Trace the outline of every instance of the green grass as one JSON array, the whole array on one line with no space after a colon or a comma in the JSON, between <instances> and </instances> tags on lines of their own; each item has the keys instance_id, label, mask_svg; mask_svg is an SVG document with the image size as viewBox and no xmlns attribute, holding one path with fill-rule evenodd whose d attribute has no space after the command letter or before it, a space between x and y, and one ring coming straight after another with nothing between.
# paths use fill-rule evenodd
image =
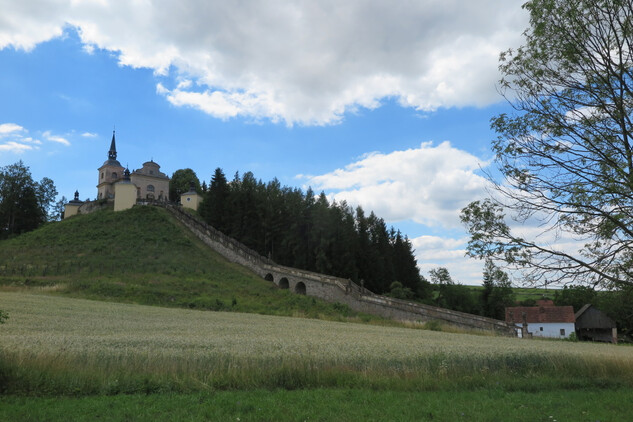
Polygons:
<instances>
[{"instance_id":1,"label":"green grass","mask_svg":"<svg viewBox=\"0 0 633 422\"><path fill-rule=\"evenodd\" d=\"M209 393L105 396L74 398L3 397L0 412L0 420L65 422L71 419L75 421L91 421L150 420L155 422L180 420L195 421L357 421L495 421L612 421L630 421L630 389L606 390L527 392L506 392L493 389L468 392L426 392L376 391L365 389L316 389L290 391L279 390L223 391Z\"/></svg>"},{"instance_id":2,"label":"green grass","mask_svg":"<svg viewBox=\"0 0 633 422\"><path fill-rule=\"evenodd\" d=\"M79 420L220 420L249 421L342 420L481 421L628 420L633 384L633 355L629 346L551 341L535 341L297 318L155 307L13 292L0 292L0 301L11 317L0 329L0 420L40 421Z\"/></svg>"},{"instance_id":3,"label":"green grass","mask_svg":"<svg viewBox=\"0 0 633 422\"><path fill-rule=\"evenodd\" d=\"M229 262L210 249L188 231L165 210L155 207L135 207L129 210L117 213L105 210L46 225L40 229L0 243L0 289L42 291L47 293L92 299L205 310L246 312L277 315L289 315L340 320L351 318L369 321L380 321L378 317L360 314L343 305L335 304L277 289L275 285L262 279L243 267Z\"/></svg>"}]
</instances>

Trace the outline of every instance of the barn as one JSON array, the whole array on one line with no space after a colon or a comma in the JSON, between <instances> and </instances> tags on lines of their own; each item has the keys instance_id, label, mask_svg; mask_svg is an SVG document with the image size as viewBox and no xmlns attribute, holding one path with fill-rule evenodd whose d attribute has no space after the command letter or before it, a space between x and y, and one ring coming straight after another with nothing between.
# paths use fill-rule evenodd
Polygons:
<instances>
[{"instance_id":1,"label":"barn","mask_svg":"<svg viewBox=\"0 0 633 422\"><path fill-rule=\"evenodd\" d=\"M575 326L577 338L585 341L593 341L617 343L617 330L615 322L604 313L590 304L585 304L575 315L576 321Z\"/></svg>"}]
</instances>

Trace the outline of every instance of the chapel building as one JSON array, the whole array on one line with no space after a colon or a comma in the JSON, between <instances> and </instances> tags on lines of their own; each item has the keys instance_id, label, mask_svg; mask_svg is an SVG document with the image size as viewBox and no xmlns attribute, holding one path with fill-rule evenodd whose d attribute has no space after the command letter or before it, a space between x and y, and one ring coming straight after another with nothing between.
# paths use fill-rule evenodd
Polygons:
<instances>
[{"instance_id":1,"label":"chapel building","mask_svg":"<svg viewBox=\"0 0 633 422\"><path fill-rule=\"evenodd\" d=\"M152 160L144 163L142 168L132 171L129 175L129 180L136 188L136 195L137 199L142 199L164 201L169 201L169 177L160 171L160 166ZM124 180L124 168L117 159L115 133L113 132L110 148L108 152L108 158L98 170L99 174L97 189L98 189L97 199L114 199L115 195L115 184Z\"/></svg>"}]
</instances>

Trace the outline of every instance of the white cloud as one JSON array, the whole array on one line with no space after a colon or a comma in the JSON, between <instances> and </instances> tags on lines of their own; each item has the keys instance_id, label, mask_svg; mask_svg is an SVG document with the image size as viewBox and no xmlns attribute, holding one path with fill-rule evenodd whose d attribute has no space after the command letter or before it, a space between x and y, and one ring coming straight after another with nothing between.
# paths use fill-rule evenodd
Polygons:
<instances>
[{"instance_id":1,"label":"white cloud","mask_svg":"<svg viewBox=\"0 0 633 422\"><path fill-rule=\"evenodd\" d=\"M8 152L19 153L17 154L27 151L32 150L38 148L27 144L20 143L13 141L9 141L0 145L0 151L4 151Z\"/></svg>"},{"instance_id":2,"label":"white cloud","mask_svg":"<svg viewBox=\"0 0 633 422\"><path fill-rule=\"evenodd\" d=\"M447 237L443 237L424 235L411 240L421 274L428 278L428 272L433 269L440 267L444 267L448 269L454 281L464 284L474 285L481 284L482 280L482 273L483 265L481 261L466 257L465 255L468 238L466 237L458 239Z\"/></svg>"},{"instance_id":3,"label":"white cloud","mask_svg":"<svg viewBox=\"0 0 633 422\"><path fill-rule=\"evenodd\" d=\"M23 127L13 123L3 123L5 124L0 124L0 137L2 137L14 134L17 132L23 132L24 128Z\"/></svg>"},{"instance_id":4,"label":"white cloud","mask_svg":"<svg viewBox=\"0 0 633 422\"><path fill-rule=\"evenodd\" d=\"M96 138L98 135L94 133L89 132L85 132L81 134L82 137L89 138Z\"/></svg>"},{"instance_id":5,"label":"white cloud","mask_svg":"<svg viewBox=\"0 0 633 422\"><path fill-rule=\"evenodd\" d=\"M392 222L409 219L432 227L460 228L459 211L470 202L486 196L485 190L488 183L485 178L475 173L485 162L467 152L452 147L449 141L435 146L430 142L424 142L419 148L387 153L372 153L345 167L323 175L313 176L299 176L307 180L305 184L318 191L323 190L338 201L344 200L353 205L360 205L367 210L372 210L385 219Z\"/></svg>"},{"instance_id":6,"label":"white cloud","mask_svg":"<svg viewBox=\"0 0 633 422\"><path fill-rule=\"evenodd\" d=\"M5 151L19 154L28 151L39 150L41 145L43 145L42 141L29 135L29 130L15 123L4 123L0 125L0 140L4 140L0 145L0 151ZM61 144L67 146L71 145L70 141L64 137L58 135L54 135L51 131L44 131L41 135L43 139L47 141Z\"/></svg>"},{"instance_id":7,"label":"white cloud","mask_svg":"<svg viewBox=\"0 0 633 422\"><path fill-rule=\"evenodd\" d=\"M184 0L177 2L159 2L116 0L84 1L70 0L14 2L1 0L3 13L0 19L0 49L9 46L28 50L41 42L61 35L66 24L76 27L87 52L100 48L116 52L121 65L151 68L160 80L162 75L173 76L156 87L174 106L189 106L223 119L238 116L284 122L288 124L329 124L338 122L346 112L362 107L376 108L384 98L394 98L405 106L427 111L442 107L490 104L499 98L493 86L498 78L497 65L499 52L519 43L521 30L527 26L527 15L520 7L523 1L480 0L467 2L461 0L401 2L355 0L310 2L273 0L269 1L211 2L204 0Z\"/></svg>"},{"instance_id":8,"label":"white cloud","mask_svg":"<svg viewBox=\"0 0 633 422\"><path fill-rule=\"evenodd\" d=\"M48 141L55 142L61 144L65 146L70 146L71 144L68 140L63 137L57 135L53 135L50 131L47 131L43 133L44 138Z\"/></svg>"},{"instance_id":9,"label":"white cloud","mask_svg":"<svg viewBox=\"0 0 633 422\"><path fill-rule=\"evenodd\" d=\"M37 145L42 145L42 143L40 140L31 138L32 137L21 137L19 138L21 142L24 142Z\"/></svg>"}]
</instances>

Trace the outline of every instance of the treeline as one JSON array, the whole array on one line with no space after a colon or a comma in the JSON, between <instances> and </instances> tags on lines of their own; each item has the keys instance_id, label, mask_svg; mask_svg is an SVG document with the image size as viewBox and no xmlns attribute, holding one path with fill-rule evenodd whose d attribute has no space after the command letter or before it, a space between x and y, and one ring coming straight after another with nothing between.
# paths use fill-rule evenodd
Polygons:
<instances>
[{"instance_id":1,"label":"treeline","mask_svg":"<svg viewBox=\"0 0 633 422\"><path fill-rule=\"evenodd\" d=\"M360 206L354 209L345 202L330 202L324 193L317 195L310 188L304 193L301 189L284 186L276 179L266 183L256 179L252 172L238 174L229 182L219 167L214 173L208 187L203 183L201 189L204 198L198 212L206 222L261 254L280 264L350 279L376 293L388 293L394 283L418 297L425 297L424 288L426 284L419 274L411 243L407 237L392 227L388 228L384 221L372 212L368 216Z\"/></svg>"}]
</instances>

